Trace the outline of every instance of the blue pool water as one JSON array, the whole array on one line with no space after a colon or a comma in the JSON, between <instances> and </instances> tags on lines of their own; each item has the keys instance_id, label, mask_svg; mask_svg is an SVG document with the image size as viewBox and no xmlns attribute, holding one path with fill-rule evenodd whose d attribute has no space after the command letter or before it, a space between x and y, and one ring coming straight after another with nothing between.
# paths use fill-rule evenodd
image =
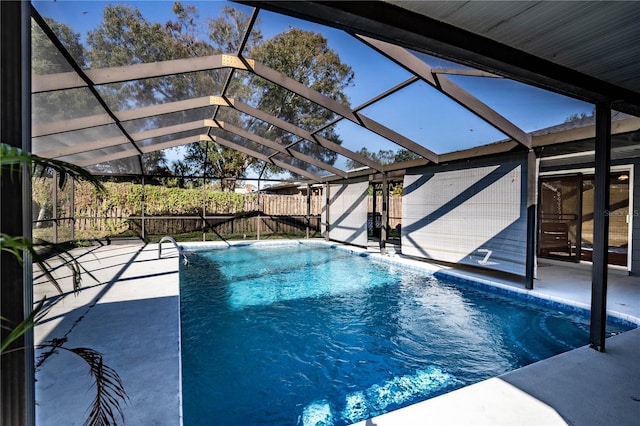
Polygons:
<instances>
[{"instance_id":1,"label":"blue pool water","mask_svg":"<svg viewBox=\"0 0 640 426\"><path fill-rule=\"evenodd\" d=\"M252 246L191 253L189 265L181 268L181 303L184 425L346 425L486 379L588 343L588 319L574 312L551 309L414 272L327 246L299 244L256 248ZM625 330L622 326L610 326L611 334Z\"/></svg>"}]
</instances>

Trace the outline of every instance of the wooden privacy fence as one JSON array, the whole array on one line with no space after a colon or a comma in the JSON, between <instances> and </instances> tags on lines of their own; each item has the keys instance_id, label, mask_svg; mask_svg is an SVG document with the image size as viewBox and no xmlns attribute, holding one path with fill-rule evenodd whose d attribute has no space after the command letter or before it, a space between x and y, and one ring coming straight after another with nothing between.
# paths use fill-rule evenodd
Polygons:
<instances>
[{"instance_id":1,"label":"wooden privacy fence","mask_svg":"<svg viewBox=\"0 0 640 426\"><path fill-rule=\"evenodd\" d=\"M127 229L126 221L135 213L130 211L116 207L100 212L95 209L76 210L74 229L80 231L114 231Z\"/></svg>"},{"instance_id":2,"label":"wooden privacy fence","mask_svg":"<svg viewBox=\"0 0 640 426\"><path fill-rule=\"evenodd\" d=\"M154 215L144 214L144 220L141 212L115 206L105 209L103 204L99 203L83 208L76 207L74 228L77 232L77 238L101 238L123 234L148 235L172 235L199 232L210 232L221 235L246 234L274 234L295 235L306 234L307 226L311 235L317 235L320 231L320 216L323 200L322 195L314 194L308 199L306 195L294 195L248 194L244 199L244 205L240 207L241 212L213 212L176 214Z\"/></svg>"},{"instance_id":3,"label":"wooden privacy fence","mask_svg":"<svg viewBox=\"0 0 640 426\"><path fill-rule=\"evenodd\" d=\"M260 211L267 215L282 216L303 216L307 214L307 195L288 195L266 194L260 194L259 198L249 199L245 202L245 211L249 212L254 211ZM322 210L323 199L322 195L315 194L310 197L310 215L320 215Z\"/></svg>"},{"instance_id":4,"label":"wooden privacy fence","mask_svg":"<svg viewBox=\"0 0 640 426\"><path fill-rule=\"evenodd\" d=\"M286 235L305 235L308 225L310 234L314 236L320 232L320 216L313 216L308 218L301 216L269 216L256 214L248 216L212 216L197 219L187 218L163 218L145 217L145 235L172 235L198 232L218 234L223 236L236 235L254 235L258 233L265 235L269 234ZM139 235L142 233L142 219L133 219L128 222L131 231Z\"/></svg>"},{"instance_id":5,"label":"wooden privacy fence","mask_svg":"<svg viewBox=\"0 0 640 426\"><path fill-rule=\"evenodd\" d=\"M311 235L317 235L320 231L320 216L274 216L257 213L230 216L220 215L200 217L202 216L147 216L143 218L139 216L133 216L125 217L119 216L87 218L89 217L80 217L75 220L76 239L102 238L112 236L132 234L139 236L146 235L172 235L201 232L225 235L252 234L259 232L263 234L271 234L294 235L306 234L307 226Z\"/></svg>"},{"instance_id":6,"label":"wooden privacy fence","mask_svg":"<svg viewBox=\"0 0 640 426\"><path fill-rule=\"evenodd\" d=\"M259 199L254 195L246 197L241 211L205 211L204 216L223 216L249 214L257 212L270 216L306 216L308 211L306 195L282 195L260 194ZM105 210L101 204L92 206L76 206L75 219L77 230L89 230L94 229L105 230L113 227L113 223L120 221L127 220L132 216L141 217L141 212L115 206ZM322 210L322 195L312 195L309 201L309 214L313 216L320 215ZM178 220L182 217L193 217L193 213L175 214L152 215L166 217L171 216ZM202 217L202 207L198 209L197 217ZM148 218L153 216L145 213Z\"/></svg>"},{"instance_id":7,"label":"wooden privacy fence","mask_svg":"<svg viewBox=\"0 0 640 426\"><path fill-rule=\"evenodd\" d=\"M401 224L402 212L402 197L391 196L389 199L388 208L389 228L395 228L399 224ZM380 194L376 198L376 212L380 213L382 208L383 198ZM368 196L368 211L373 213L373 196Z\"/></svg>"},{"instance_id":8,"label":"wooden privacy fence","mask_svg":"<svg viewBox=\"0 0 640 426\"><path fill-rule=\"evenodd\" d=\"M202 212L202 207L188 213L180 214L146 214L116 205L109 208L102 202L95 199L92 205L76 206L73 221L76 238L100 238L125 234L142 235L144 217L144 235L170 235L198 232L214 232L222 235L266 233L293 234L306 232L308 213L310 233L314 235L320 233L320 217L324 201L323 194L314 194L310 197L303 195L257 194L247 194L243 203L234 207L233 212L209 211ZM402 199L398 197L390 197L388 206L389 228L393 229L401 223L402 209ZM380 213L382 206L382 197L378 196L376 202L376 210ZM373 196L368 196L368 211L373 212Z\"/></svg>"}]
</instances>

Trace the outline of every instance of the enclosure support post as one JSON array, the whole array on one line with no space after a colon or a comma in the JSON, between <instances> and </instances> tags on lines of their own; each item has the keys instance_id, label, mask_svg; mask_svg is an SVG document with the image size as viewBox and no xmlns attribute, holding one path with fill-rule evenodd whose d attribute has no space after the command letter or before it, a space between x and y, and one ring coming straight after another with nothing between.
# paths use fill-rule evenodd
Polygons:
<instances>
[{"instance_id":1,"label":"enclosure support post","mask_svg":"<svg viewBox=\"0 0 640 426\"><path fill-rule=\"evenodd\" d=\"M263 212L260 202L260 189L261 191L260 185L261 179L268 163L265 162L258 177L257 184L258 213L257 218L257 228L256 226L257 234L257 240L260 240L261 216L261 212Z\"/></svg>"},{"instance_id":2,"label":"enclosure support post","mask_svg":"<svg viewBox=\"0 0 640 426\"><path fill-rule=\"evenodd\" d=\"M259 212L257 216L256 231L256 238L259 242L260 238L261 217Z\"/></svg>"},{"instance_id":3,"label":"enclosure support post","mask_svg":"<svg viewBox=\"0 0 640 426\"><path fill-rule=\"evenodd\" d=\"M14 1L0 1L0 109L0 141L31 153L31 31L30 2ZM0 357L0 425L33 425L35 421L35 404L33 330L16 339L8 349L20 349L5 353ZM23 252L23 267L10 252L3 250L0 254L0 314L16 323L20 322L33 310L32 271L32 260L28 252ZM0 204L0 232L13 236L31 239L31 180L28 173L24 172L19 176L4 170L1 177ZM1 328L1 339L7 338L9 330Z\"/></svg>"},{"instance_id":4,"label":"enclosure support post","mask_svg":"<svg viewBox=\"0 0 640 426\"><path fill-rule=\"evenodd\" d=\"M608 215L610 183L611 131L611 105L607 102L596 103L595 171L594 184L594 217L593 240L592 285L590 331L590 343L591 347L601 352L605 352L606 318L607 279L608 251L608 230L609 220Z\"/></svg>"},{"instance_id":5,"label":"enclosure support post","mask_svg":"<svg viewBox=\"0 0 640 426\"><path fill-rule=\"evenodd\" d=\"M69 188L70 192L69 197L69 202L70 224L70 238L73 242L75 239L75 184L73 178L67 182L69 182Z\"/></svg>"},{"instance_id":6,"label":"enclosure support post","mask_svg":"<svg viewBox=\"0 0 640 426\"><path fill-rule=\"evenodd\" d=\"M527 221L526 240L527 238L526 251L525 278L525 289L533 289L533 283L535 275L536 249L536 234L537 210L536 206L537 202L537 162L534 150L529 150L527 161Z\"/></svg>"},{"instance_id":7,"label":"enclosure support post","mask_svg":"<svg viewBox=\"0 0 640 426\"><path fill-rule=\"evenodd\" d=\"M143 241L146 241L145 222L145 208L146 210L145 203L145 178L143 174L142 176L142 185L141 206L141 237Z\"/></svg>"},{"instance_id":8,"label":"enclosure support post","mask_svg":"<svg viewBox=\"0 0 640 426\"><path fill-rule=\"evenodd\" d=\"M388 185L386 173L382 172L382 198L381 221L381 226L380 247L383 248L386 246L387 235L388 221Z\"/></svg>"},{"instance_id":9,"label":"enclosure support post","mask_svg":"<svg viewBox=\"0 0 640 426\"><path fill-rule=\"evenodd\" d=\"M330 240L330 186L328 182L327 182L324 189L325 195L325 240L328 241Z\"/></svg>"},{"instance_id":10,"label":"enclosure support post","mask_svg":"<svg viewBox=\"0 0 640 426\"><path fill-rule=\"evenodd\" d=\"M576 222L576 236L582 236L583 198L583 174L578 172L577 181L577 193L578 219ZM582 247L581 246L581 238L576 238L576 256L575 262L580 263Z\"/></svg>"},{"instance_id":11,"label":"enclosure support post","mask_svg":"<svg viewBox=\"0 0 640 426\"><path fill-rule=\"evenodd\" d=\"M53 179L52 190L52 240L53 244L58 243L58 187L57 183L58 181L58 173L54 169L52 177Z\"/></svg>"},{"instance_id":12,"label":"enclosure support post","mask_svg":"<svg viewBox=\"0 0 640 426\"><path fill-rule=\"evenodd\" d=\"M311 204L311 185L307 183L307 192L306 219L306 238L309 239L310 237L310 226Z\"/></svg>"},{"instance_id":13,"label":"enclosure support post","mask_svg":"<svg viewBox=\"0 0 640 426\"><path fill-rule=\"evenodd\" d=\"M206 240L206 185L206 179L207 178L203 177L202 194L202 220L201 227L202 237L202 241L205 242Z\"/></svg>"},{"instance_id":14,"label":"enclosure support post","mask_svg":"<svg viewBox=\"0 0 640 426\"><path fill-rule=\"evenodd\" d=\"M257 208L256 229L256 236L257 240L260 240L260 213L261 209L260 202L260 177L258 178L257 187ZM264 165L262 169L260 176L261 176L266 164Z\"/></svg>"},{"instance_id":15,"label":"enclosure support post","mask_svg":"<svg viewBox=\"0 0 640 426\"><path fill-rule=\"evenodd\" d=\"M376 238L376 224L377 202L377 197L375 184L372 180L372 176L369 176L370 188L372 192L372 200L371 198L372 205L371 212L367 214L367 233L369 230L368 228L369 224L369 216L371 219L371 234L372 238ZM382 240L379 240L379 246L381 250L383 246L382 244Z\"/></svg>"}]
</instances>

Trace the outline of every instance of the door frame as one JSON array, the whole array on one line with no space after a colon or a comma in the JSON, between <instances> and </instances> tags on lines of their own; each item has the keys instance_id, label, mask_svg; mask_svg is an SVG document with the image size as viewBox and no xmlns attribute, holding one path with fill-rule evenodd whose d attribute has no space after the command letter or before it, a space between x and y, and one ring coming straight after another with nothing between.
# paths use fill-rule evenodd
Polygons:
<instances>
[{"instance_id":1,"label":"door frame","mask_svg":"<svg viewBox=\"0 0 640 426\"><path fill-rule=\"evenodd\" d=\"M626 270L631 272L632 259L633 225L633 221L636 216L640 216L640 211L636 212L634 209L633 199L634 179L634 164L623 164L623 165L610 166L610 173L625 172L629 174L629 214L627 215L628 227L628 240L627 261ZM538 184L540 183L540 179L544 177L558 176L580 174L587 175L591 175L595 174L595 170L594 166L589 168L569 168L555 171L541 172L539 173ZM540 213L538 208L538 210L538 216Z\"/></svg>"}]
</instances>

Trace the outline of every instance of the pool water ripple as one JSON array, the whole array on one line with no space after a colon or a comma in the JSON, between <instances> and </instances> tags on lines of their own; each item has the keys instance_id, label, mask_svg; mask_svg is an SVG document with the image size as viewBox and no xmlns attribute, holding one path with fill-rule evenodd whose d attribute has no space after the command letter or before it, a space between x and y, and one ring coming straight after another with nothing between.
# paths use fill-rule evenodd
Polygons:
<instances>
[{"instance_id":1,"label":"pool water ripple","mask_svg":"<svg viewBox=\"0 0 640 426\"><path fill-rule=\"evenodd\" d=\"M335 249L299 244L265 248L248 247L192 253L188 267L181 267L181 304L184 425L345 425L420 401L511 370L588 342L588 320L574 312L565 312L408 271ZM623 331L614 327L611 332Z\"/></svg>"}]
</instances>

